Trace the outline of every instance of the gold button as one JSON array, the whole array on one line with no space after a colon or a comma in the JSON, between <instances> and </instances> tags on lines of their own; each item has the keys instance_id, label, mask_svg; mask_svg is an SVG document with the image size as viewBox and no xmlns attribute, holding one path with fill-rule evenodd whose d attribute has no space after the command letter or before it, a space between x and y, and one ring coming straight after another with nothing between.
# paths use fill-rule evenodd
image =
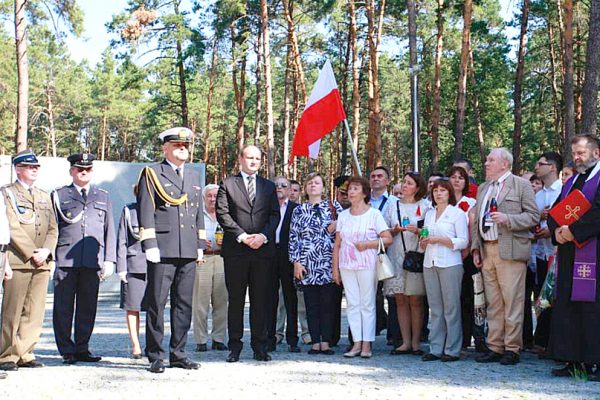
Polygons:
<instances>
[{"instance_id":1,"label":"gold button","mask_svg":"<svg viewBox=\"0 0 600 400\"><path fill-rule=\"evenodd\" d=\"M182 223L181 228L184 228L184 225Z\"/></svg>"},{"instance_id":2,"label":"gold button","mask_svg":"<svg viewBox=\"0 0 600 400\"><path fill-rule=\"evenodd\" d=\"M183 213L180 213L180 216L183 217L184 216Z\"/></svg>"}]
</instances>

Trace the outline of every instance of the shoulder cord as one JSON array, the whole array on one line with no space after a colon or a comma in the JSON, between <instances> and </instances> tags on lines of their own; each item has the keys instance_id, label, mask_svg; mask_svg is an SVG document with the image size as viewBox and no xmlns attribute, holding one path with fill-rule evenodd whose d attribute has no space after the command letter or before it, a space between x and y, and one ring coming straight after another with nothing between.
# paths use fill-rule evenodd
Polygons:
<instances>
[{"instance_id":1,"label":"shoulder cord","mask_svg":"<svg viewBox=\"0 0 600 400\"><path fill-rule=\"evenodd\" d=\"M32 217L28 218L23 217L24 213L25 212L21 212L17 202L15 194L6 186L4 189L8 197L18 219L20 223L25 225L29 225L35 223L36 215L35 211L32 211Z\"/></svg>"},{"instance_id":2,"label":"shoulder cord","mask_svg":"<svg viewBox=\"0 0 600 400\"><path fill-rule=\"evenodd\" d=\"M73 224L78 222L82 219L83 215L83 210L76 216L73 218L69 218L65 216L61 208L60 207L60 201L57 190L52 191L52 197L54 205L54 207L58 215L68 224Z\"/></svg>"},{"instance_id":3,"label":"shoulder cord","mask_svg":"<svg viewBox=\"0 0 600 400\"><path fill-rule=\"evenodd\" d=\"M147 166L142 170L141 174L143 174L146 181L146 185L153 204L155 204L154 200L155 198L153 192L155 192L161 200L170 205L174 206L178 206L187 202L188 195L185 193L179 198L172 197L166 192L158 179L158 177L153 169ZM150 190L151 187L154 190Z\"/></svg>"}]
</instances>

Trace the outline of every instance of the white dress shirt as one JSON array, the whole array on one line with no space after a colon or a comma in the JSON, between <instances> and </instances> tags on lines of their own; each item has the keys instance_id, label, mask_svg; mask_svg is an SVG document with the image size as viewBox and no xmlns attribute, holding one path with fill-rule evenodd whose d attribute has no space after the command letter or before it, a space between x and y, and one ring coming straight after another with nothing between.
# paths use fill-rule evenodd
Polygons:
<instances>
[{"instance_id":1,"label":"white dress shirt","mask_svg":"<svg viewBox=\"0 0 600 400\"><path fill-rule=\"evenodd\" d=\"M493 223L486 232L483 232L482 223L489 208L488 202L494 197L498 200L498 196L504 189L506 179L512 174L511 171L508 171L495 182L491 182L480 206L480 213L478 221L478 226L481 236L484 241L493 241L498 240L498 231L497 224Z\"/></svg>"},{"instance_id":2,"label":"white dress shirt","mask_svg":"<svg viewBox=\"0 0 600 400\"><path fill-rule=\"evenodd\" d=\"M434 266L441 268L462 265L461 250L468 246L469 238L467 219L466 214L461 210L454 206L448 205L436 221L436 208L429 210L425 216L424 225L429 231L429 236L433 236L449 238L453 245L453 249L441 244L430 244L425 248L424 267L429 268Z\"/></svg>"},{"instance_id":3,"label":"white dress shirt","mask_svg":"<svg viewBox=\"0 0 600 400\"><path fill-rule=\"evenodd\" d=\"M289 200L287 200L281 205L280 206L280 218L279 223L276 230L276 243L277 245L280 241L280 234L282 227L283 222L287 209Z\"/></svg>"},{"instance_id":4,"label":"white dress shirt","mask_svg":"<svg viewBox=\"0 0 600 400\"><path fill-rule=\"evenodd\" d=\"M554 203L560 194L562 189L562 183L560 179L558 179L549 187L544 186L535 196L536 203L539 210L541 211L546 207L551 207ZM534 245L534 250L536 258L539 258L546 261L554 252L554 246L551 238L539 238ZM547 220L540 220L540 228L547 228Z\"/></svg>"}]
</instances>

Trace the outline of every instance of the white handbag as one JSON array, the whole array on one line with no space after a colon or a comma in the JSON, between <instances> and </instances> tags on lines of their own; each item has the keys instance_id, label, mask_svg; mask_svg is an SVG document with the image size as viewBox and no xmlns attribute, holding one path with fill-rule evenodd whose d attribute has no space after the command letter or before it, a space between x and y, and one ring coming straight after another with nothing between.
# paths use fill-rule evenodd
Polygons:
<instances>
[{"instance_id":1,"label":"white handbag","mask_svg":"<svg viewBox=\"0 0 600 400\"><path fill-rule=\"evenodd\" d=\"M389 279L395 276L395 268L393 264L387 255L385 251L385 247L381 236L378 241L378 253L376 266L377 276L379 281Z\"/></svg>"}]
</instances>

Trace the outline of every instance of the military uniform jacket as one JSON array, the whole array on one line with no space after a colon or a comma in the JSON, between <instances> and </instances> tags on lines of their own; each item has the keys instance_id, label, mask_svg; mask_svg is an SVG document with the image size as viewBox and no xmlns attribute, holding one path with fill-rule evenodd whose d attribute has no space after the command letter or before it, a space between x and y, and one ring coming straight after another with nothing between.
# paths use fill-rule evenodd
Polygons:
<instances>
[{"instance_id":1,"label":"military uniform jacket","mask_svg":"<svg viewBox=\"0 0 600 400\"><path fill-rule=\"evenodd\" d=\"M99 269L105 261L116 262L116 236L114 226L112 207L108 193L104 190L91 185L86 202L73 184L72 184L55 190L59 204L56 203L56 197L52 197L56 207L60 207L60 212L57 212L59 234L56 255L57 267L81 267ZM83 214L78 221L70 223L65 219L76 219L82 212Z\"/></svg>"},{"instance_id":2,"label":"military uniform jacket","mask_svg":"<svg viewBox=\"0 0 600 400\"><path fill-rule=\"evenodd\" d=\"M117 235L117 260L116 269L117 273L123 272L145 274L147 271L147 263L139 238L139 224L137 214L137 206L134 202L125 206L122 211ZM129 214L129 221L125 218Z\"/></svg>"},{"instance_id":3,"label":"military uniform jacket","mask_svg":"<svg viewBox=\"0 0 600 400\"><path fill-rule=\"evenodd\" d=\"M138 207L138 218L140 225L140 239L144 251L151 248L159 248L161 258L175 258L196 259L198 255L198 249L204 249L206 236L204 231L203 204L199 172L189 167L184 168L183 182L168 162L165 160L160 163L153 164L149 166L155 173L159 184L170 198L178 199L187 193L187 200L179 205L173 205L165 201L148 182L147 173L143 172L140 177L137 199Z\"/></svg>"},{"instance_id":4,"label":"military uniform jacket","mask_svg":"<svg viewBox=\"0 0 600 400\"><path fill-rule=\"evenodd\" d=\"M54 250L56 246L58 233L55 214L49 193L35 187L31 188L31 194L21 183L17 181L2 188L2 192L6 205L11 238L8 251L10 267L14 269L51 269L47 261L43 266L37 267L31 259L36 248L45 248L51 251L50 258L53 258Z\"/></svg>"}]
</instances>

